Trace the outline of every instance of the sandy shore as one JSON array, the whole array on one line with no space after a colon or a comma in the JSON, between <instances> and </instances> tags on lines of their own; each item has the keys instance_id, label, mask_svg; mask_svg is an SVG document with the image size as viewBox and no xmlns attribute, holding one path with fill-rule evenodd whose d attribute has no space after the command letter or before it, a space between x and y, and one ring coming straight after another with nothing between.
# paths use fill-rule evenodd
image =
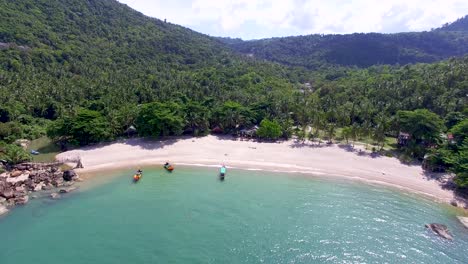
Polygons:
<instances>
[{"instance_id":1,"label":"sandy shore","mask_svg":"<svg viewBox=\"0 0 468 264\"><path fill-rule=\"evenodd\" d=\"M57 156L58 160L80 157L85 168L80 170L83 173L120 168L130 168L135 169L139 166L161 164L168 161L177 165L216 165L225 164L229 167L248 169L260 169L274 171L297 172L324 177L336 176L388 185L433 197L440 201L449 202L454 198L453 192L441 188L440 183L426 176L420 166L412 166L401 164L398 159L381 156L376 157L366 152L359 152L357 147L353 149L349 147L334 145L330 146L308 143L304 144L291 141L276 143L264 143L236 140L228 137L220 138L213 136L208 136L200 138L183 138L160 141L152 141L141 139L133 139L61 153Z\"/></svg>"}]
</instances>

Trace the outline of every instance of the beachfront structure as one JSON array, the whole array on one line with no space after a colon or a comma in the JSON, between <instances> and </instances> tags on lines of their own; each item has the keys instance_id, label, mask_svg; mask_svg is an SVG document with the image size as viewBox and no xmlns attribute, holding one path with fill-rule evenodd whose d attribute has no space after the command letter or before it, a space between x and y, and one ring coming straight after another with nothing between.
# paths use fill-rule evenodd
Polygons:
<instances>
[{"instance_id":1,"label":"beachfront structure","mask_svg":"<svg viewBox=\"0 0 468 264\"><path fill-rule=\"evenodd\" d=\"M256 133L259 128L258 126L255 126L249 129L243 129L239 131L239 135L242 137L251 137L249 138L255 137Z\"/></svg>"},{"instance_id":2,"label":"beachfront structure","mask_svg":"<svg viewBox=\"0 0 468 264\"><path fill-rule=\"evenodd\" d=\"M224 130L219 126L214 127L211 131L211 132L215 134L220 134L224 132Z\"/></svg>"},{"instance_id":3,"label":"beachfront structure","mask_svg":"<svg viewBox=\"0 0 468 264\"><path fill-rule=\"evenodd\" d=\"M130 127L126 129L124 133L128 136L131 137L129 136L133 136L137 134L137 130L132 124Z\"/></svg>"},{"instance_id":4,"label":"beachfront structure","mask_svg":"<svg viewBox=\"0 0 468 264\"><path fill-rule=\"evenodd\" d=\"M446 171L446 167L440 155L428 154L427 153L424 157L422 164L422 168L427 171L434 172L444 172Z\"/></svg>"},{"instance_id":5,"label":"beachfront structure","mask_svg":"<svg viewBox=\"0 0 468 264\"><path fill-rule=\"evenodd\" d=\"M456 144L456 141L453 134L452 133L448 133L446 136L447 141L448 143L454 145L452 144Z\"/></svg>"},{"instance_id":6,"label":"beachfront structure","mask_svg":"<svg viewBox=\"0 0 468 264\"><path fill-rule=\"evenodd\" d=\"M397 141L399 146L406 146L408 143L411 137L412 136L408 133L404 132L400 132L398 136Z\"/></svg>"}]
</instances>

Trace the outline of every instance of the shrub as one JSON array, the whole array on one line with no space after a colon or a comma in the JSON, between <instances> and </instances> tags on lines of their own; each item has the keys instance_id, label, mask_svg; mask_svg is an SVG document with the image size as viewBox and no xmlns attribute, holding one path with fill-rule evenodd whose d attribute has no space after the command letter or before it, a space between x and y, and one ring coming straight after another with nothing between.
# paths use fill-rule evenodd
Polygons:
<instances>
[{"instance_id":1,"label":"shrub","mask_svg":"<svg viewBox=\"0 0 468 264\"><path fill-rule=\"evenodd\" d=\"M14 144L12 144L0 143L0 159L6 161L10 164L17 164L23 162L30 161L32 158L30 154L26 152L23 148Z\"/></svg>"},{"instance_id":2,"label":"shrub","mask_svg":"<svg viewBox=\"0 0 468 264\"><path fill-rule=\"evenodd\" d=\"M279 138L284 134L280 125L277 121L271 121L267 119L265 119L260 123L260 127L257 131L257 136L261 138L269 139L273 139L274 140Z\"/></svg>"}]
</instances>

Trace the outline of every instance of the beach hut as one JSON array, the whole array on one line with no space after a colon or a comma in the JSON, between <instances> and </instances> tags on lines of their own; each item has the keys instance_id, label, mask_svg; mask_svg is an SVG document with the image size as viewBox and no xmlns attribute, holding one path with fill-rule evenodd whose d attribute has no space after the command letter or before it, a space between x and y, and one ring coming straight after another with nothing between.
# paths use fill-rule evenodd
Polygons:
<instances>
[{"instance_id":1,"label":"beach hut","mask_svg":"<svg viewBox=\"0 0 468 264\"><path fill-rule=\"evenodd\" d=\"M220 134L224 132L224 130L219 126L214 127L211 131L211 132L215 134Z\"/></svg>"},{"instance_id":2,"label":"beach hut","mask_svg":"<svg viewBox=\"0 0 468 264\"><path fill-rule=\"evenodd\" d=\"M453 145L456 144L456 141L453 134L452 133L448 133L447 135L447 139L448 143Z\"/></svg>"},{"instance_id":3,"label":"beach hut","mask_svg":"<svg viewBox=\"0 0 468 264\"><path fill-rule=\"evenodd\" d=\"M137 134L137 129L132 125L126 129L124 133L129 137L133 136Z\"/></svg>"},{"instance_id":4,"label":"beach hut","mask_svg":"<svg viewBox=\"0 0 468 264\"><path fill-rule=\"evenodd\" d=\"M239 131L241 137L247 137L251 138L255 137L256 133L259 128L258 126L253 126L255 127L252 127L248 129L243 129Z\"/></svg>"},{"instance_id":5,"label":"beach hut","mask_svg":"<svg viewBox=\"0 0 468 264\"><path fill-rule=\"evenodd\" d=\"M444 172L446 171L446 167L444 162L441 156L436 154L426 154L424 157L422 164L422 168L427 171L434 172Z\"/></svg>"},{"instance_id":6,"label":"beach hut","mask_svg":"<svg viewBox=\"0 0 468 264\"><path fill-rule=\"evenodd\" d=\"M398 136L397 143L398 141L398 145L402 146L406 146L411 137L409 133L404 132L400 132Z\"/></svg>"}]
</instances>

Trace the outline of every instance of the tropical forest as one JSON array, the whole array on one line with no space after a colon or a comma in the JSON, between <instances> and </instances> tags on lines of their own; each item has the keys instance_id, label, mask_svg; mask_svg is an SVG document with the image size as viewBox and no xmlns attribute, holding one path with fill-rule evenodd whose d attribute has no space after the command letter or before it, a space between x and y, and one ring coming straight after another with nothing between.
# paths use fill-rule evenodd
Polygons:
<instances>
[{"instance_id":1,"label":"tropical forest","mask_svg":"<svg viewBox=\"0 0 468 264\"><path fill-rule=\"evenodd\" d=\"M14 143L20 139L34 140L46 137L58 148L62 150L125 138L132 130L140 136L156 138L185 135L202 136L212 133L233 134L258 125L258 140L273 141L292 138L315 141L324 144L335 142L361 143L376 153L397 157L404 163L424 163L429 169L442 170L454 173L456 186L462 191L468 190L468 16L427 32L387 34L314 35L244 41L239 39L219 38L202 34L166 21L148 17L114 0L0 0L0 146L0 159L12 164L33 159L30 154Z\"/></svg>"}]
</instances>

